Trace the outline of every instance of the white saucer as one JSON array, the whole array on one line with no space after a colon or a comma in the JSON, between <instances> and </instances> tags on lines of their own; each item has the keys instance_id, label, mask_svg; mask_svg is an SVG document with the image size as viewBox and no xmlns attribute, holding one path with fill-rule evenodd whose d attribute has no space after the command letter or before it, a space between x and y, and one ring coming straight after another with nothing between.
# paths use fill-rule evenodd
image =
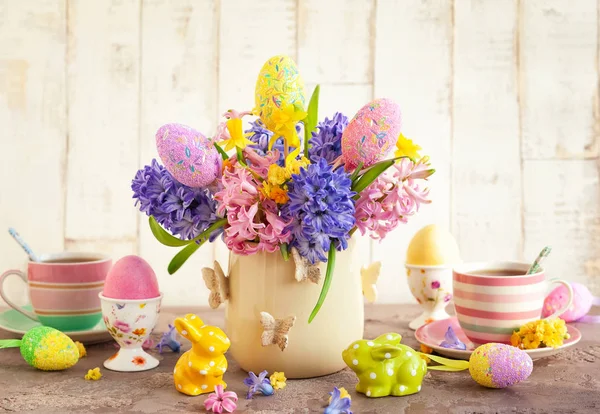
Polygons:
<instances>
[{"instance_id":1,"label":"white saucer","mask_svg":"<svg viewBox=\"0 0 600 414\"><path fill-rule=\"evenodd\" d=\"M469 360L471 353L475 350L476 346L466 337L460 326L456 317L452 317L448 319L432 322L419 328L415 333L416 339L422 344L432 349L441 355L451 358L465 360ZM581 338L580 330L568 324L567 327L570 338L564 341L562 346L555 348L541 348L525 350L526 353L534 360L540 359L554 355L576 344ZM462 350L444 348L439 345L444 339L445 334L449 326L451 326L459 340L465 343L467 350Z\"/></svg>"},{"instance_id":2,"label":"white saucer","mask_svg":"<svg viewBox=\"0 0 600 414\"><path fill-rule=\"evenodd\" d=\"M17 334L20 336L24 335L30 329L41 325L40 324L26 317L20 313L12 309L0 312L0 329ZM78 341L84 344L91 344L107 342L113 340L106 328L104 321L102 319L94 328L87 330L63 332L74 341Z\"/></svg>"}]
</instances>

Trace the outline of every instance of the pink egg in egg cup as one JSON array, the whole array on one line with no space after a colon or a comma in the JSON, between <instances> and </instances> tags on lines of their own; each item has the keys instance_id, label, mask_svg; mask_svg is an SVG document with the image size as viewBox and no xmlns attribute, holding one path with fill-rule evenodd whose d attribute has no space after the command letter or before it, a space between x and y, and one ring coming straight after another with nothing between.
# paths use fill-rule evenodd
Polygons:
<instances>
[{"instance_id":1,"label":"pink egg in egg cup","mask_svg":"<svg viewBox=\"0 0 600 414\"><path fill-rule=\"evenodd\" d=\"M162 297L162 293L157 297L146 299L120 299L105 297L101 292L100 297L103 318L109 332L113 338L120 346L120 350L104 362L104 367L110 370L122 372L134 372L152 369L159 365L159 360L147 353L142 346L152 332L158 320Z\"/></svg>"}]
</instances>

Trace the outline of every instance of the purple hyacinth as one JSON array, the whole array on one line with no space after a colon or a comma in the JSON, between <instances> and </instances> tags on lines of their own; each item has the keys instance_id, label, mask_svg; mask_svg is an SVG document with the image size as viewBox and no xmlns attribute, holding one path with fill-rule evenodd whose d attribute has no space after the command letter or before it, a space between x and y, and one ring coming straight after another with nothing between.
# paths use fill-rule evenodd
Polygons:
<instances>
[{"instance_id":1,"label":"purple hyacinth","mask_svg":"<svg viewBox=\"0 0 600 414\"><path fill-rule=\"evenodd\" d=\"M261 120L257 118L254 122L250 122L251 128L245 131L247 138L251 141L257 144L249 146L252 148L261 156L265 156L268 150L268 145L274 133L265 127ZM274 143L272 149L276 149L279 151L280 157L276 164L283 167L285 163L284 156L284 150L283 137L278 137ZM296 126L296 130L302 146L301 124L299 122Z\"/></svg>"},{"instance_id":2,"label":"purple hyacinth","mask_svg":"<svg viewBox=\"0 0 600 414\"><path fill-rule=\"evenodd\" d=\"M181 343L176 339L177 333L173 325L169 324L169 331L165 332L162 336L160 342L155 347L159 349L159 353L162 353L163 349L165 346L169 348L174 352L179 352L181 347Z\"/></svg>"},{"instance_id":3,"label":"purple hyacinth","mask_svg":"<svg viewBox=\"0 0 600 414\"><path fill-rule=\"evenodd\" d=\"M320 122L317 126L317 130L313 132L310 141L309 158L312 162L316 162L321 158L325 158L328 163L333 163L341 154L341 140L343 132L348 124L348 118L341 113L336 112L331 120L326 117L324 121Z\"/></svg>"},{"instance_id":4,"label":"purple hyacinth","mask_svg":"<svg viewBox=\"0 0 600 414\"><path fill-rule=\"evenodd\" d=\"M261 393L266 396L273 395L274 391L269 379L267 377L268 373L266 370L261 372L258 376L251 371L249 372L249 376L242 382L249 387L248 392L246 398L251 399L255 393Z\"/></svg>"},{"instance_id":5,"label":"purple hyacinth","mask_svg":"<svg viewBox=\"0 0 600 414\"><path fill-rule=\"evenodd\" d=\"M291 244L297 248L300 254L314 264L320 261L325 262L332 242L338 251L346 249L350 231L355 223L354 215L355 211L353 197L355 193L351 191L351 181L348 174L341 168L334 171L323 157L318 162L300 170L300 174L294 175L288 185L288 195L290 199L281 209L282 217L292 221L288 228L293 232L294 238Z\"/></svg>"},{"instance_id":6,"label":"purple hyacinth","mask_svg":"<svg viewBox=\"0 0 600 414\"><path fill-rule=\"evenodd\" d=\"M138 171L132 181L133 198L136 199L135 206L139 205L140 211L154 217L158 223L173 234L183 239L188 240L196 237L219 219L216 213L216 202L208 190L191 188L184 185L175 180L167 170L154 159L151 163ZM222 227L211 234L210 241L214 240L222 231Z\"/></svg>"}]
</instances>

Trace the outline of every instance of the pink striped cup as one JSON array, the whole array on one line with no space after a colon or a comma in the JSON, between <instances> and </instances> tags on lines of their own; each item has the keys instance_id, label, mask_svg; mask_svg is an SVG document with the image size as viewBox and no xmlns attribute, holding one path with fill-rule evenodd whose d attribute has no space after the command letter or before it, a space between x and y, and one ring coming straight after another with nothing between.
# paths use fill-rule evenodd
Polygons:
<instances>
[{"instance_id":1,"label":"pink striped cup","mask_svg":"<svg viewBox=\"0 0 600 414\"><path fill-rule=\"evenodd\" d=\"M42 255L39 262L29 261L27 274L17 270L8 270L0 276L0 296L15 310L43 325L53 327L62 331L72 331L90 329L99 323L102 317L100 300L98 296L103 290L105 279L112 263L110 258L99 254L81 253L59 253L61 254ZM29 296L34 312L29 311L18 306L9 299L3 287L4 281L11 275L18 275L28 286Z\"/></svg>"},{"instance_id":2,"label":"pink striped cup","mask_svg":"<svg viewBox=\"0 0 600 414\"><path fill-rule=\"evenodd\" d=\"M514 262L486 262L484 263L469 263L458 266L453 269L453 289L455 310L459 323L465 334L474 344L482 344L492 342L505 343L509 344L512 332L528 322L541 318L543 304L550 284L557 283L563 284L568 289L570 296L567 304L548 318L556 317L563 313L571 306L573 294L570 284L564 280L554 279L546 281L543 268L535 274L525 275L531 264ZM481 275L476 272L495 270L520 271L523 275Z\"/></svg>"}]
</instances>

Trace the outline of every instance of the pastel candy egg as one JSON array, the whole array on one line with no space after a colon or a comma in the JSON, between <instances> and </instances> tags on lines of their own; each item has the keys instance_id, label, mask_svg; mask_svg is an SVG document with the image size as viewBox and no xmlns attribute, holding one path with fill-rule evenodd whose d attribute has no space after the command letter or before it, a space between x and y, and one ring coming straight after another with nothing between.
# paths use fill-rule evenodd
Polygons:
<instances>
[{"instance_id":1,"label":"pastel candy egg","mask_svg":"<svg viewBox=\"0 0 600 414\"><path fill-rule=\"evenodd\" d=\"M399 105L389 99L376 99L360 109L345 129L342 136L342 158L347 169L353 169L362 161L363 167L367 167L386 157L397 141L400 133L401 123L401 114Z\"/></svg>"},{"instance_id":2,"label":"pastel candy egg","mask_svg":"<svg viewBox=\"0 0 600 414\"><path fill-rule=\"evenodd\" d=\"M20 350L21 354L27 363L38 369L46 371L52 371L68 369L77 363L79 359L79 351L76 345L68 336L61 332L49 327L41 326L30 329L23 337L20 346Z\"/></svg>"},{"instance_id":3,"label":"pastel candy egg","mask_svg":"<svg viewBox=\"0 0 600 414\"><path fill-rule=\"evenodd\" d=\"M112 267L107 274L103 291L103 295L108 298L134 300L155 298L160 296L160 292L156 275L151 266L141 257L134 255L128 255L118 260Z\"/></svg>"},{"instance_id":4,"label":"pastel candy egg","mask_svg":"<svg viewBox=\"0 0 600 414\"><path fill-rule=\"evenodd\" d=\"M281 55L270 58L263 66L259 73L255 88L255 114L257 114L268 129L274 130L276 125L272 117L273 111L288 105L292 105L298 110L305 110L305 91L304 82L299 73L296 63L288 56Z\"/></svg>"},{"instance_id":5,"label":"pastel candy egg","mask_svg":"<svg viewBox=\"0 0 600 414\"><path fill-rule=\"evenodd\" d=\"M211 141L201 133L190 127L174 123L161 126L156 133L156 144L158 153L167 171L179 182L190 187L205 187L210 184L219 176L221 169L221 157Z\"/></svg>"},{"instance_id":6,"label":"pastel candy egg","mask_svg":"<svg viewBox=\"0 0 600 414\"><path fill-rule=\"evenodd\" d=\"M472 377L477 383L483 386L491 388L504 388L510 386L526 379L530 376L533 368L533 362L530 356L524 351L515 347L508 345L496 343L489 343L480 346L471 354L469 362L469 370Z\"/></svg>"},{"instance_id":7,"label":"pastel candy egg","mask_svg":"<svg viewBox=\"0 0 600 414\"><path fill-rule=\"evenodd\" d=\"M570 283L573 290L573 300L572 304L567 311L559 316L566 322L576 321L586 315L590 310L593 304L594 298L586 286L575 282ZM567 288L563 285L559 285L545 299L541 317L546 318L562 308L568 303L569 295Z\"/></svg>"}]
</instances>

